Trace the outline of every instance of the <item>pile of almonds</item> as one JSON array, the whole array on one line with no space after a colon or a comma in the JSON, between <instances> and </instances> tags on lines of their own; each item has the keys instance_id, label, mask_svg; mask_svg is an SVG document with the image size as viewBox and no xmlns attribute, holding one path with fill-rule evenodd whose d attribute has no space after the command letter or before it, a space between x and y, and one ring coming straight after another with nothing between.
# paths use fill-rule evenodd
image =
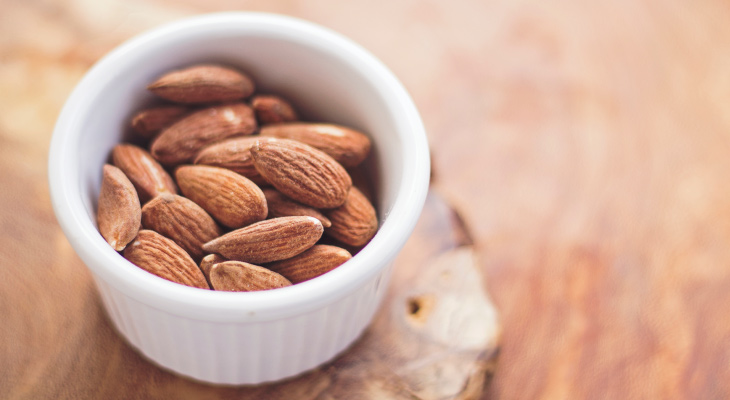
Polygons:
<instances>
[{"instance_id":1,"label":"pile of almonds","mask_svg":"<svg viewBox=\"0 0 730 400\"><path fill-rule=\"evenodd\" d=\"M115 146L111 155L112 164L104 164L97 216L99 232L113 248L138 267L167 280L192 287L228 291L254 291L278 288L312 279L341 265L372 238L378 227L376 212L368 197L354 185L350 174L370 153L370 139L362 133L340 125L300 122L291 104L276 95L254 95L255 83L242 72L229 67L205 64L169 72L148 86L148 90L168 102L141 111L133 117L132 127L141 145L126 143Z\"/></svg>"}]
</instances>

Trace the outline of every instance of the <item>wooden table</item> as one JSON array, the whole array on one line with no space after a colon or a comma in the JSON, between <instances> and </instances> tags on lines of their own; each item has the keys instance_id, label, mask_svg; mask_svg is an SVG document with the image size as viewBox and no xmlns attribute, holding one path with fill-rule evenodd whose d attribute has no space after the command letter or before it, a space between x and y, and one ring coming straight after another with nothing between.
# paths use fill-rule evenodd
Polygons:
<instances>
[{"instance_id":1,"label":"wooden table","mask_svg":"<svg viewBox=\"0 0 730 400\"><path fill-rule=\"evenodd\" d=\"M484 282L499 310L502 327L500 356L490 383L478 382L482 398L525 399L608 398L717 399L730 397L730 187L726 185L730 161L730 9L722 1L506 1L250 1L243 3L224 0L142 1L5 1L0 16L0 265L5 276L0 282L0 392L15 398L93 398L122 396L115 389L143 385L138 397L177 393L178 379L151 366L122 343L105 320L88 275L56 225L50 206L45 171L50 132L66 96L88 67L104 53L132 35L157 24L193 14L237 7L295 15L328 26L358 41L384 61L407 86L422 113L433 149L435 189L459 212L473 240ZM438 229L420 231L399 263L406 266L430 240L455 240L439 236ZM187 383L183 397L228 398L245 394ZM443 216L433 203L423 217ZM462 398L479 397L479 393L461 392ZM77 343L74 348L53 343Z\"/></svg>"}]
</instances>

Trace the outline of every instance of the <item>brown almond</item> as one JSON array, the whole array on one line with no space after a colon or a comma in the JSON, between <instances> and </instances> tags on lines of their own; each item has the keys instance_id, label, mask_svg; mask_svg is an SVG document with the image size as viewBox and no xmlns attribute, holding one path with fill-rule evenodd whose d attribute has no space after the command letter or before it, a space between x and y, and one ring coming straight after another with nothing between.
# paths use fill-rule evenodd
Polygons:
<instances>
[{"instance_id":1,"label":"brown almond","mask_svg":"<svg viewBox=\"0 0 730 400\"><path fill-rule=\"evenodd\" d=\"M128 144L119 144L112 149L112 158L114 165L121 169L127 176L134 186L140 198L141 203L143 204L159 194L165 193L169 193L173 194L177 193L177 188L172 178L156 160L145 150L139 147Z\"/></svg>"},{"instance_id":2,"label":"brown almond","mask_svg":"<svg viewBox=\"0 0 730 400\"><path fill-rule=\"evenodd\" d=\"M199 266L204 275L210 284L210 271L215 264L228 260L224 258L217 254L209 254L204 257L201 261Z\"/></svg>"},{"instance_id":3,"label":"brown almond","mask_svg":"<svg viewBox=\"0 0 730 400\"><path fill-rule=\"evenodd\" d=\"M327 217L318 210L296 202L288 198L276 190L271 188L262 190L266 198L268 209L268 218L291 216L310 216L319 220L325 228L331 227L331 223Z\"/></svg>"},{"instance_id":4,"label":"brown almond","mask_svg":"<svg viewBox=\"0 0 730 400\"><path fill-rule=\"evenodd\" d=\"M228 139L212 144L202 149L197 155L194 160L194 164L214 166L228 169L248 178L261 187L268 184L254 166L250 150L254 143L258 140L267 140L256 136L247 136Z\"/></svg>"},{"instance_id":5,"label":"brown almond","mask_svg":"<svg viewBox=\"0 0 730 400\"><path fill-rule=\"evenodd\" d=\"M322 224L315 218L306 216L284 217L265 220L225 234L203 245L205 251L219 254L225 258L257 264L271 262L290 258L306 250L315 244L322 234L323 230Z\"/></svg>"},{"instance_id":6,"label":"brown almond","mask_svg":"<svg viewBox=\"0 0 730 400\"><path fill-rule=\"evenodd\" d=\"M357 188L352 187L344 204L336 209L330 210L325 213L332 223L331 227L327 229L327 234L344 243L353 246L360 246L366 244L375 234L378 228L378 219L374 208L368 200Z\"/></svg>"},{"instance_id":7,"label":"brown almond","mask_svg":"<svg viewBox=\"0 0 730 400\"><path fill-rule=\"evenodd\" d=\"M252 98L251 103L256 115L258 121L260 125L286 122L296 121L298 117L294 109L289 102L278 96L270 95L257 95Z\"/></svg>"},{"instance_id":8,"label":"brown almond","mask_svg":"<svg viewBox=\"0 0 730 400\"><path fill-rule=\"evenodd\" d=\"M175 173L178 184L183 194L200 206L221 224L229 228L235 229L265 219L268 213L267 203L264 195L260 188L248 178L226 169L215 167L198 165L194 166L183 166L177 169Z\"/></svg>"},{"instance_id":9,"label":"brown almond","mask_svg":"<svg viewBox=\"0 0 730 400\"><path fill-rule=\"evenodd\" d=\"M266 268L239 261L225 261L213 265L210 271L210 281L213 289L221 291L246 292L267 290L290 286L292 283L281 275Z\"/></svg>"},{"instance_id":10,"label":"brown almond","mask_svg":"<svg viewBox=\"0 0 730 400\"><path fill-rule=\"evenodd\" d=\"M349 252L353 257L360 252L365 246L364 245L360 246L355 246L344 243L326 234L316 243L319 245L329 245L339 247L344 249Z\"/></svg>"},{"instance_id":11,"label":"brown almond","mask_svg":"<svg viewBox=\"0 0 730 400\"><path fill-rule=\"evenodd\" d=\"M340 125L320 123L282 123L262 127L260 131L261 135L279 138L292 139L307 144L324 152L346 167L352 167L358 165L368 156L371 146L370 139L363 133Z\"/></svg>"},{"instance_id":12,"label":"brown almond","mask_svg":"<svg viewBox=\"0 0 730 400\"><path fill-rule=\"evenodd\" d=\"M248 135L253 133L257 128L256 120L252 109L244 103L232 103L206 108L195 112L185 117L162 131L153 141L150 146L151 154L162 164L170 166L191 161L200 150L207 145L233 136Z\"/></svg>"},{"instance_id":13,"label":"brown almond","mask_svg":"<svg viewBox=\"0 0 730 400\"><path fill-rule=\"evenodd\" d=\"M210 289L202 272L188 254L173 241L151 230L141 230L137 236L124 251L124 257L137 266L157 276L170 281L188 286L200 288Z\"/></svg>"},{"instance_id":14,"label":"brown almond","mask_svg":"<svg viewBox=\"0 0 730 400\"><path fill-rule=\"evenodd\" d=\"M133 240L139 231L141 223L141 209L139 199L132 183L119 168L106 164L103 168L103 175L98 202L97 215L97 222L100 233L116 252L123 250L127 244Z\"/></svg>"},{"instance_id":15,"label":"brown almond","mask_svg":"<svg viewBox=\"0 0 730 400\"><path fill-rule=\"evenodd\" d=\"M363 164L356 167L348 169L348 173L351 178L353 183L353 187L357 187L366 198L372 203L375 201L374 189L371 174Z\"/></svg>"},{"instance_id":16,"label":"brown almond","mask_svg":"<svg viewBox=\"0 0 730 400\"><path fill-rule=\"evenodd\" d=\"M142 208L142 223L144 228L153 230L171 239L181 247L196 261L201 260L204 254L202 248L203 244L221 235L222 231L210 215L193 201L181 196L166 193L154 198Z\"/></svg>"},{"instance_id":17,"label":"brown almond","mask_svg":"<svg viewBox=\"0 0 730 400\"><path fill-rule=\"evenodd\" d=\"M135 132L141 136L148 139L152 137L163 129L171 125L180 119L191 110L190 108L178 105L167 105L148 108L140 111L133 116L131 125Z\"/></svg>"},{"instance_id":18,"label":"brown almond","mask_svg":"<svg viewBox=\"0 0 730 400\"><path fill-rule=\"evenodd\" d=\"M310 146L293 140L283 139L271 139L264 141L257 141L251 149L254 164L259 173L278 190L288 197L300 203L317 208L333 208L342 205L352 184L351 178L343 167L330 156Z\"/></svg>"},{"instance_id":19,"label":"brown almond","mask_svg":"<svg viewBox=\"0 0 730 400\"><path fill-rule=\"evenodd\" d=\"M160 97L175 102L188 104L193 103L222 102L237 100L250 96L254 91L254 82L247 76L241 72L232 68L216 65L205 64L194 66L166 73L146 88Z\"/></svg>"},{"instance_id":20,"label":"brown almond","mask_svg":"<svg viewBox=\"0 0 730 400\"><path fill-rule=\"evenodd\" d=\"M312 279L332 270L341 265L352 257L348 251L339 247L327 245L316 245L300 254L291 258L266 265L266 267L282 275L294 284L306 281Z\"/></svg>"}]
</instances>

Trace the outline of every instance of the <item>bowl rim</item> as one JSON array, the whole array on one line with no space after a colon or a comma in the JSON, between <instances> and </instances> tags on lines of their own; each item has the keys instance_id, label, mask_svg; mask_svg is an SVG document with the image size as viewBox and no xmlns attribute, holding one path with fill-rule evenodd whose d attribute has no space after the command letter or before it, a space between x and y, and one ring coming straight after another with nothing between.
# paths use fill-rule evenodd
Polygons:
<instances>
[{"instance_id":1,"label":"bowl rim","mask_svg":"<svg viewBox=\"0 0 730 400\"><path fill-rule=\"evenodd\" d=\"M149 306L175 315L202 320L224 322L272 320L314 311L342 298L373 279L392 262L413 230L423 207L429 185L430 159L425 129L415 105L403 85L387 67L367 50L339 33L307 21L283 15L255 12L224 12L195 16L162 25L140 34L121 44L99 60L84 76L74 89L64 105L54 128L49 152L48 173L51 200L56 218L71 245L94 275L128 296ZM390 108L396 107L399 116L397 133L412 132L400 140L408 144L400 155L403 159L403 173L389 214L370 243L342 267L315 279L288 287L269 291L239 293L210 291L188 287L164 280L130 264L103 240L86 212L78 186L69 183L77 169L69 167L67 160L80 156L78 146L81 129L76 129L92 106L85 93L106 79L117 63L123 60L128 53L170 41L176 41L179 36L220 33L244 33L258 30L269 36L278 36L304 43L337 56L372 82L377 91L388 94L384 98Z\"/></svg>"}]
</instances>

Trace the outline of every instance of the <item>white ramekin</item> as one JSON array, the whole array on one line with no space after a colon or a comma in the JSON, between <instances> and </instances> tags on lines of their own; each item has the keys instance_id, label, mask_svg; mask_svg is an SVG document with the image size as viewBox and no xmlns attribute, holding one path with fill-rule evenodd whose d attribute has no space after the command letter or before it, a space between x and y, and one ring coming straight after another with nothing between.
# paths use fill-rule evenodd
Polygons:
<instances>
[{"instance_id":1,"label":"white ramekin","mask_svg":"<svg viewBox=\"0 0 730 400\"><path fill-rule=\"evenodd\" d=\"M54 211L67 239L92 273L109 316L122 336L145 356L165 368L194 379L221 384L252 384L290 377L324 363L349 346L366 328L385 293L391 264L412 231L422 208L428 187L429 159L427 140L419 114L403 86L386 67L365 49L338 34L314 24L288 17L258 13L222 13L199 16L166 25L133 38L106 55L82 79L65 104L54 129L49 158L49 182ZM103 163L107 160L112 147L121 140L132 114L151 99L144 86L165 71L202 61L219 62L239 67L255 78L260 92L279 93L291 99L304 116L349 125L369 133L373 141L373 166L377 184L381 228L369 245L347 263L329 273L305 283L271 291L244 293L217 292L195 289L168 282L134 266L107 245L96 229L95 210Z\"/></svg>"}]
</instances>

